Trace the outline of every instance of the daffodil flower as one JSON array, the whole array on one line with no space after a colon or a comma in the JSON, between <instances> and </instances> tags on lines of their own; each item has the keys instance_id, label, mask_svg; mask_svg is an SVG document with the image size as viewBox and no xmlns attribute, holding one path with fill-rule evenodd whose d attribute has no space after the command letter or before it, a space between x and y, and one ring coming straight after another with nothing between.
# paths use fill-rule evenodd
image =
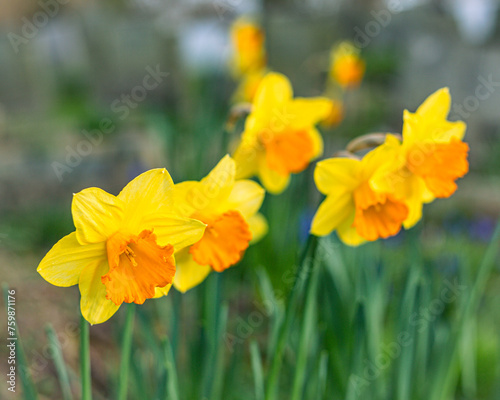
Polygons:
<instances>
[{"instance_id":1,"label":"daffodil flower","mask_svg":"<svg viewBox=\"0 0 500 400\"><path fill-rule=\"evenodd\" d=\"M468 145L462 141L465 134L466 124L461 121L452 122L447 121L451 100L448 87L437 91L427 98L415 113L404 112L403 138L402 143L394 136L388 135L384 146L391 149L392 153L388 158L389 162L377 172L372 183L377 190L390 191L399 197L406 199L406 203L409 208L409 215L403 225L408 229L415 225L421 218L423 204L431 202L436 198L445 198L451 196L457 188L455 181L468 172L468 164L467 157L469 149Z\"/></svg>"},{"instance_id":2,"label":"daffodil flower","mask_svg":"<svg viewBox=\"0 0 500 400\"><path fill-rule=\"evenodd\" d=\"M201 283L212 270L221 272L238 262L250 244L261 238L267 232L267 224L263 216L257 212L262 204L265 192L263 188L255 182L248 180L235 180L235 161L226 155L211 172L201 181L188 181L175 184L174 196L179 211L182 215L200 220L207 225L204 235L198 242L180 252L177 258L177 272L174 278L174 285L179 291L184 292Z\"/></svg>"},{"instance_id":3,"label":"daffodil flower","mask_svg":"<svg viewBox=\"0 0 500 400\"><path fill-rule=\"evenodd\" d=\"M176 268L174 257L175 252L198 241L204 233L205 225L200 221L172 214L174 184L166 169L156 169L144 173L133 180L116 197L98 188L88 188L74 195L72 205L72 213L76 231L61 239L42 260L37 270L45 280L54 285L66 287L78 284L81 295L81 312L85 319L92 324L102 323L110 318L118 309L123 302L142 304L147 299L165 295L171 286Z\"/></svg>"},{"instance_id":4,"label":"daffodil flower","mask_svg":"<svg viewBox=\"0 0 500 400\"><path fill-rule=\"evenodd\" d=\"M326 117L331 110L331 101L325 98L293 98L292 88L287 78L283 75L276 73L269 73L264 77L259 86L252 105L252 111L247 118L241 140L234 153L234 158L237 164L236 179L242 179L257 175L266 190L272 193L281 193L288 184L291 173L298 173L302 171L309 165L310 161L322 154L323 148L323 142L321 136L314 125Z\"/></svg>"},{"instance_id":5,"label":"daffodil flower","mask_svg":"<svg viewBox=\"0 0 500 400\"><path fill-rule=\"evenodd\" d=\"M351 42L343 41L332 49L331 56L330 79L332 79L340 85L344 89L358 86L363 78L366 66L364 61L360 58L359 51Z\"/></svg>"},{"instance_id":6,"label":"daffodil flower","mask_svg":"<svg viewBox=\"0 0 500 400\"><path fill-rule=\"evenodd\" d=\"M265 41L265 35L262 29L257 24L247 19L241 18L236 20L231 29L231 39L234 52L232 63L232 67L234 75L241 76L264 68L266 64L266 53L264 45Z\"/></svg>"},{"instance_id":7,"label":"daffodil flower","mask_svg":"<svg viewBox=\"0 0 500 400\"><path fill-rule=\"evenodd\" d=\"M336 230L339 237L346 244L356 246L366 241L371 241L392 236L399 232L403 222L408 217L408 208L404 201L390 192L375 191L371 185L371 181L378 168L386 162L390 149L382 145L364 156L361 160L349 158L333 158L318 162L315 169L314 177L318 190L328 197L321 203L312 221L311 233L318 236L325 236Z\"/></svg>"}]
</instances>

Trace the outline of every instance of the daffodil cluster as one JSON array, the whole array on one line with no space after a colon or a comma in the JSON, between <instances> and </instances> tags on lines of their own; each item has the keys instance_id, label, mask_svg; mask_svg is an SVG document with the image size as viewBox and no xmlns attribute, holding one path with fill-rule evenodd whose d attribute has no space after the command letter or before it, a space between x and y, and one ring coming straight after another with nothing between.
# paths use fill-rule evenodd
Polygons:
<instances>
[{"instance_id":1,"label":"daffodil cluster","mask_svg":"<svg viewBox=\"0 0 500 400\"><path fill-rule=\"evenodd\" d=\"M124 302L142 304L147 300L167 295L172 285L183 293L201 283L212 271L222 272L240 261L248 247L266 234L267 221L259 212L266 190L276 195L288 186L291 174L300 173L323 153L323 140L315 125L332 117L333 99L325 97L295 98L291 84L284 75L267 71L263 32L255 24L239 19L232 30L235 49L234 74L248 78L256 73L250 108L241 136L233 145L233 156L226 155L206 177L198 181L186 181L175 184L165 169L150 170L135 178L116 197L98 188L89 188L73 195L72 212L75 230L55 244L39 264L38 271L50 284L64 287L78 284L81 295L81 313L92 324L101 323L110 318ZM451 100L448 89L444 88L431 95L414 113L404 112L402 135L387 134L378 146L359 159L354 153L317 162L314 177L318 190L326 196L312 220L311 233L320 237L336 231L342 241L352 246L397 234L402 227L409 229L421 219L423 204L452 195L457 187L455 181L468 172L468 145L462 141L467 126L461 121L447 121ZM330 76L344 89L359 84L364 72L364 64L353 46L345 44L333 53ZM256 176L264 187L249 179Z\"/></svg>"},{"instance_id":2,"label":"daffodil cluster","mask_svg":"<svg viewBox=\"0 0 500 400\"><path fill-rule=\"evenodd\" d=\"M235 162L227 155L202 182L185 182L175 185L166 169L155 169L144 173L133 180L116 197L98 188L85 189L73 196L72 213L76 230L63 238L51 249L41 262L37 270L43 278L53 285L65 287L78 284L81 295L81 312L85 319L93 324L102 323L111 317L123 303L143 304L145 300L167 295L173 283L180 291L186 291L201 282L211 270L220 272L237 263L242 257L250 242L257 240L265 234L267 227L265 219L258 213L265 192L256 182L235 180Z\"/></svg>"},{"instance_id":3,"label":"daffodil cluster","mask_svg":"<svg viewBox=\"0 0 500 400\"><path fill-rule=\"evenodd\" d=\"M397 234L403 226L408 229L415 225L421 218L423 204L431 202L436 198L445 198L451 196L457 188L455 181L468 172L468 145L462 141L467 127L463 121L451 122L447 120L451 102L448 88L443 88L428 97L415 113L404 111L402 138L391 134L386 134L384 143L362 157L333 158L321 161L317 164L314 177L318 190L327 196L317 211L312 222L311 233L320 236L327 235L335 230L344 243L355 246L365 242L387 237Z\"/></svg>"}]
</instances>

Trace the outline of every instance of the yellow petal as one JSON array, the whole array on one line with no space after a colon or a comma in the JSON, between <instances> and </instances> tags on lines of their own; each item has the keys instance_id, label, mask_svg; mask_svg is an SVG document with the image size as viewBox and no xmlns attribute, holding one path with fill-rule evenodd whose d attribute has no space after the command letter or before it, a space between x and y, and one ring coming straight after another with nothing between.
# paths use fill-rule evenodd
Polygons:
<instances>
[{"instance_id":1,"label":"yellow petal","mask_svg":"<svg viewBox=\"0 0 500 400\"><path fill-rule=\"evenodd\" d=\"M207 197L203 195L203 191L200 187L200 182L194 181L184 181L174 185L173 202L173 214L185 217L191 216L195 211L205 209L208 205L208 201Z\"/></svg>"},{"instance_id":2,"label":"yellow petal","mask_svg":"<svg viewBox=\"0 0 500 400\"><path fill-rule=\"evenodd\" d=\"M355 247L361 245L367 241L359 235L356 230L352 225L354 220L354 212L351 217L347 219L341 224L337 227L337 234L340 240L347 245Z\"/></svg>"},{"instance_id":3,"label":"yellow petal","mask_svg":"<svg viewBox=\"0 0 500 400\"><path fill-rule=\"evenodd\" d=\"M404 199L409 211L408 217L406 219L403 224L405 229L409 229L415 225L422 217L422 212L423 204L432 201L434 197L427 187L423 179L417 176L412 174L406 181L404 185Z\"/></svg>"},{"instance_id":4,"label":"yellow petal","mask_svg":"<svg viewBox=\"0 0 500 400\"><path fill-rule=\"evenodd\" d=\"M334 230L354 213L354 204L351 192L343 191L345 192L337 192L328 196L320 205L313 219L311 226L311 233L317 236L324 236L329 234Z\"/></svg>"},{"instance_id":5,"label":"yellow petal","mask_svg":"<svg viewBox=\"0 0 500 400\"><path fill-rule=\"evenodd\" d=\"M176 252L187 246L194 244L201 239L204 233L206 226L205 224L197 220L185 217L181 217L176 215L159 213L155 214L151 214L144 219L141 224L141 229L152 230L157 238L157 243L160 247L169 244L173 246Z\"/></svg>"},{"instance_id":6,"label":"yellow petal","mask_svg":"<svg viewBox=\"0 0 500 400\"><path fill-rule=\"evenodd\" d=\"M395 146L391 139L389 140L369 152L363 157L362 162L362 179L369 179L374 176L378 170L385 168L389 165L393 165L394 161L399 161L399 148Z\"/></svg>"},{"instance_id":7,"label":"yellow petal","mask_svg":"<svg viewBox=\"0 0 500 400\"><path fill-rule=\"evenodd\" d=\"M450 90L446 87L436 91L427 98L419 107L416 112L419 115L424 116L429 119L433 120L446 119L447 115L448 115L451 103L451 97L449 91Z\"/></svg>"},{"instance_id":8,"label":"yellow petal","mask_svg":"<svg viewBox=\"0 0 500 400\"><path fill-rule=\"evenodd\" d=\"M331 109L331 99L320 97L314 98L297 98L291 101L291 102L287 107L287 112L291 115L290 120L290 124L293 128L300 129L305 129L311 127L328 116Z\"/></svg>"},{"instance_id":9,"label":"yellow petal","mask_svg":"<svg viewBox=\"0 0 500 400\"><path fill-rule=\"evenodd\" d=\"M171 207L173 199L173 182L169 174L166 169L153 169L140 175L133 180L122 190L118 196L125 204L125 214L124 227L127 231L134 232L138 232L140 228L141 219L146 215L158 212L171 212Z\"/></svg>"},{"instance_id":10,"label":"yellow petal","mask_svg":"<svg viewBox=\"0 0 500 400\"><path fill-rule=\"evenodd\" d=\"M110 268L106 259L101 261L95 261L81 272L79 283L79 287L81 295L80 307L83 316L90 324L97 324L107 321L120 307L111 301L106 299L106 288L100 278L107 273Z\"/></svg>"},{"instance_id":11,"label":"yellow petal","mask_svg":"<svg viewBox=\"0 0 500 400\"><path fill-rule=\"evenodd\" d=\"M307 131L312 140L313 146L313 155L312 159L315 159L323 154L323 140L321 135L317 129L315 128L311 128Z\"/></svg>"},{"instance_id":12,"label":"yellow petal","mask_svg":"<svg viewBox=\"0 0 500 400\"><path fill-rule=\"evenodd\" d=\"M403 129L403 144L405 148L410 148L411 146L418 145L422 146L424 150L427 142L447 143L454 138L462 140L465 135L466 125L463 121L452 122L444 120L434 120L426 119L418 115L405 111Z\"/></svg>"},{"instance_id":13,"label":"yellow petal","mask_svg":"<svg viewBox=\"0 0 500 400\"><path fill-rule=\"evenodd\" d=\"M266 218L262 214L258 213L248 218L247 220L250 230L252 234L252 239L250 243L251 245L257 242L267 234L268 230L268 224Z\"/></svg>"},{"instance_id":14,"label":"yellow petal","mask_svg":"<svg viewBox=\"0 0 500 400\"><path fill-rule=\"evenodd\" d=\"M235 179L242 179L251 177L257 174L259 162L259 157L262 156L262 149L258 145L256 141L252 140L247 140L243 139L238 146L234 153L233 158L236 164L236 170Z\"/></svg>"},{"instance_id":15,"label":"yellow petal","mask_svg":"<svg viewBox=\"0 0 500 400\"><path fill-rule=\"evenodd\" d=\"M188 251L184 250L177 257L177 270L175 275L173 284L176 289L183 293L201 283L208 275L212 269L208 266L204 266L200 265L194 261L191 255Z\"/></svg>"},{"instance_id":16,"label":"yellow petal","mask_svg":"<svg viewBox=\"0 0 500 400\"><path fill-rule=\"evenodd\" d=\"M204 197L209 207L216 205L223 199L226 199L231 191L234 184L236 168L235 161L227 154L212 170L206 177L201 180L201 191L200 196Z\"/></svg>"},{"instance_id":17,"label":"yellow petal","mask_svg":"<svg viewBox=\"0 0 500 400\"><path fill-rule=\"evenodd\" d=\"M266 164L265 160L261 160L258 173L260 181L267 191L273 194L279 194L288 186L290 178L290 174L282 175L273 170L269 169Z\"/></svg>"},{"instance_id":18,"label":"yellow petal","mask_svg":"<svg viewBox=\"0 0 500 400\"><path fill-rule=\"evenodd\" d=\"M106 241L108 237L117 231L120 227L124 218L124 205L122 201L116 197L98 188L89 188L81 191L73 196L72 207L72 213L74 222L76 229L76 237L81 244L96 243Z\"/></svg>"},{"instance_id":19,"label":"yellow petal","mask_svg":"<svg viewBox=\"0 0 500 400\"><path fill-rule=\"evenodd\" d=\"M230 210L237 210L246 218L256 213L261 206L265 195L265 190L256 182L249 180L241 180L236 181L227 199L222 203L221 203L218 211L223 212Z\"/></svg>"},{"instance_id":20,"label":"yellow petal","mask_svg":"<svg viewBox=\"0 0 500 400\"><path fill-rule=\"evenodd\" d=\"M291 84L287 77L280 73L270 72L264 76L257 90L254 101L254 110L264 110L271 111L272 109L280 106L291 100L293 96L293 92Z\"/></svg>"},{"instance_id":21,"label":"yellow petal","mask_svg":"<svg viewBox=\"0 0 500 400\"><path fill-rule=\"evenodd\" d=\"M167 286L160 288L161 287L156 287L155 290L155 294L153 298L159 298L167 295L169 292L172 286L172 284L168 284Z\"/></svg>"},{"instance_id":22,"label":"yellow petal","mask_svg":"<svg viewBox=\"0 0 500 400\"><path fill-rule=\"evenodd\" d=\"M286 108L293 96L291 84L285 76L281 74L272 72L265 75L257 88L253 103L252 111L245 121L245 128L242 137L245 139L250 139L265 130L269 129L274 132L283 128L289 121L289 114Z\"/></svg>"},{"instance_id":23,"label":"yellow petal","mask_svg":"<svg viewBox=\"0 0 500 400\"><path fill-rule=\"evenodd\" d=\"M83 269L97 260L106 259L106 251L104 242L94 244L82 245L78 242L75 231L58 241L42 260L37 268L37 272L48 282L56 286L65 287L75 285L79 282L79 277Z\"/></svg>"},{"instance_id":24,"label":"yellow petal","mask_svg":"<svg viewBox=\"0 0 500 400\"><path fill-rule=\"evenodd\" d=\"M324 194L333 193L339 191L349 190L360 184L359 177L359 173L361 169L361 163L359 160L346 158L331 158L317 163L314 173L314 180L319 191Z\"/></svg>"}]
</instances>

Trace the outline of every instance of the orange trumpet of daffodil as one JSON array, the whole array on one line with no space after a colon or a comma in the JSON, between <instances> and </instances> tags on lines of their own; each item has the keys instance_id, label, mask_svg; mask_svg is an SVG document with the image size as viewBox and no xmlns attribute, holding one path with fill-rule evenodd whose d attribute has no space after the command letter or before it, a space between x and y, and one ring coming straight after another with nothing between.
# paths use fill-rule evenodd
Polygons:
<instances>
[{"instance_id":1,"label":"orange trumpet of daffodil","mask_svg":"<svg viewBox=\"0 0 500 400\"><path fill-rule=\"evenodd\" d=\"M242 179L257 175L267 191L277 194L283 191L288 184L291 173L298 173L302 171L309 165L310 161L322 154L323 148L323 142L320 133L315 129L314 125L326 117L331 109L331 100L324 98L293 98L292 88L289 81L284 75L276 73L268 73L259 84L252 106L252 110L245 123L245 128L239 144L234 153L234 158L237 165L236 179Z\"/></svg>"},{"instance_id":2,"label":"orange trumpet of daffodil","mask_svg":"<svg viewBox=\"0 0 500 400\"><path fill-rule=\"evenodd\" d=\"M207 225L204 235L198 242L181 251L177 258L177 272L174 278L174 285L179 291L184 292L201 283L211 271L221 272L240 261L249 244L261 238L267 231L267 224L264 218L258 211L263 201L265 192L263 188L255 182L248 180L235 180L236 165L232 158L225 156L209 174L200 181L188 181L175 184L174 195L177 209L181 215L199 220Z\"/></svg>"},{"instance_id":3,"label":"orange trumpet of daffodil","mask_svg":"<svg viewBox=\"0 0 500 400\"><path fill-rule=\"evenodd\" d=\"M318 162L315 170L314 177L318 190L327 196L318 209L312 221L311 233L318 236L325 236L336 230L339 237L346 244L356 246L366 241L372 241L397 234L400 230L403 222L408 217L408 208L403 199L399 198L390 192L375 191L371 185L371 181L378 168L386 162L390 150L387 146L383 145L370 152L361 159L345 158L333 158Z\"/></svg>"},{"instance_id":4,"label":"orange trumpet of daffodil","mask_svg":"<svg viewBox=\"0 0 500 400\"><path fill-rule=\"evenodd\" d=\"M110 318L118 309L123 302L142 304L147 299L165 295L171 286L176 268L174 257L175 252L198 241L204 233L205 224L200 221L172 214L174 184L166 169L155 169L144 173L132 180L116 197L98 188L87 188L73 196L72 213L76 231L62 238L41 261L37 270L45 280L54 285L66 287L78 284L81 295L81 312L85 319L92 324L102 323Z\"/></svg>"},{"instance_id":5,"label":"orange trumpet of daffodil","mask_svg":"<svg viewBox=\"0 0 500 400\"><path fill-rule=\"evenodd\" d=\"M437 198L445 198L451 196L457 188L455 181L468 172L468 163L467 159L469 148L462 140L465 134L466 124L462 121L451 122L447 120L451 102L451 97L448 88L442 88L428 97L414 114L405 110L402 138L402 142L392 135L386 137L385 147L392 149L388 162L377 173L372 183L377 190L390 191L396 195L405 198L410 213L403 225L408 229L415 225L421 217L423 204L430 202Z\"/></svg>"}]
</instances>

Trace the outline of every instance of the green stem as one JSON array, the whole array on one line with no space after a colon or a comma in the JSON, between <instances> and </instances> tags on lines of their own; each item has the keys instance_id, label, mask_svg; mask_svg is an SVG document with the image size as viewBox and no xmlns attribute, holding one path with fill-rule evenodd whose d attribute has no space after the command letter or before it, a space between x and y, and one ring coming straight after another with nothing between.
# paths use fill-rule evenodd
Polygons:
<instances>
[{"instance_id":1,"label":"green stem","mask_svg":"<svg viewBox=\"0 0 500 400\"><path fill-rule=\"evenodd\" d=\"M287 339L289 330L292 325L295 305L297 299L301 288L303 285L302 279L309 280L310 273L303 277L305 271L304 270L309 252L313 253L313 258L316 251L317 243L317 239L314 235L309 235L304 251L300 260L299 267L295 279L294 285L288 297L285 313L284 321L280 329L278 336L276 348L270 369L266 390L266 400L275 400L277 393L279 373L281 368L283 354Z\"/></svg>"},{"instance_id":2,"label":"green stem","mask_svg":"<svg viewBox=\"0 0 500 400\"><path fill-rule=\"evenodd\" d=\"M128 391L128 382L132 343L134 321L135 319L135 304L128 304L124 331L121 352L121 358L118 393L118 400L126 400Z\"/></svg>"},{"instance_id":3,"label":"green stem","mask_svg":"<svg viewBox=\"0 0 500 400\"><path fill-rule=\"evenodd\" d=\"M81 400L92 400L91 377L90 353L89 340L89 325L82 315L81 317L80 324L80 355L81 377L81 387L82 393Z\"/></svg>"}]
</instances>

